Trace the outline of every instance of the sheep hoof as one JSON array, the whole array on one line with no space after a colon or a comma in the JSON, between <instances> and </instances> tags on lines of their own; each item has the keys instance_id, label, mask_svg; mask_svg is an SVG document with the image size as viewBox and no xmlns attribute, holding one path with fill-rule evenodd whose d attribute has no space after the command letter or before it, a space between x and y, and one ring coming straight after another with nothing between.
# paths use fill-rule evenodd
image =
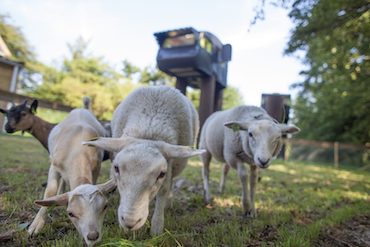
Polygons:
<instances>
[{"instance_id":1,"label":"sheep hoof","mask_svg":"<svg viewBox=\"0 0 370 247\"><path fill-rule=\"evenodd\" d=\"M211 198L204 198L204 202L206 206L211 205L212 205L213 199Z\"/></svg>"},{"instance_id":2,"label":"sheep hoof","mask_svg":"<svg viewBox=\"0 0 370 247\"><path fill-rule=\"evenodd\" d=\"M163 233L163 228L157 227L152 227L150 231L152 237L153 236L157 236Z\"/></svg>"},{"instance_id":3,"label":"sheep hoof","mask_svg":"<svg viewBox=\"0 0 370 247\"><path fill-rule=\"evenodd\" d=\"M251 219L256 218L257 215L255 210L248 210L244 213L243 218L246 219Z\"/></svg>"}]
</instances>

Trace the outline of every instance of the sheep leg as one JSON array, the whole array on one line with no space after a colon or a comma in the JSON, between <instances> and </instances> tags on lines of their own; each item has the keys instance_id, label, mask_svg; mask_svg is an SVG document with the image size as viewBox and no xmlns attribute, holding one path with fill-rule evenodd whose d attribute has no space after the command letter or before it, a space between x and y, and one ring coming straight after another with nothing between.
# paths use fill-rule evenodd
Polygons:
<instances>
[{"instance_id":1,"label":"sheep leg","mask_svg":"<svg viewBox=\"0 0 370 247\"><path fill-rule=\"evenodd\" d=\"M60 174L56 171L52 165L51 165L49 169L47 185L44 195L44 199L49 197L54 196L57 194L58 186L58 181L60 177ZM47 207L41 207L31 225L29 226L28 231L29 235L35 235L41 230L45 223L47 214Z\"/></svg>"},{"instance_id":2,"label":"sheep leg","mask_svg":"<svg viewBox=\"0 0 370 247\"><path fill-rule=\"evenodd\" d=\"M57 195L59 195L65 192L66 190L66 184L63 178L61 176L59 179L59 186L57 191Z\"/></svg>"},{"instance_id":3,"label":"sheep leg","mask_svg":"<svg viewBox=\"0 0 370 247\"><path fill-rule=\"evenodd\" d=\"M222 194L225 188L225 184L227 175L230 169L230 166L226 163L224 163L223 166L221 177L221 179L218 192L220 194Z\"/></svg>"},{"instance_id":4,"label":"sheep leg","mask_svg":"<svg viewBox=\"0 0 370 247\"><path fill-rule=\"evenodd\" d=\"M167 170L166 178L162 185L162 186L158 193L156 197L155 207L151 222L151 234L152 236L159 235L163 233L164 225L164 212L171 189L172 173L172 167L170 163L169 166Z\"/></svg>"},{"instance_id":5,"label":"sheep leg","mask_svg":"<svg viewBox=\"0 0 370 247\"><path fill-rule=\"evenodd\" d=\"M203 179L204 195L204 200L206 204L210 204L212 199L212 198L209 187L209 167L211 159L211 155L207 150L207 152L201 155L202 163L203 161L202 175Z\"/></svg>"},{"instance_id":6,"label":"sheep leg","mask_svg":"<svg viewBox=\"0 0 370 247\"><path fill-rule=\"evenodd\" d=\"M248 191L248 178L245 166L242 162L238 162L237 165L237 171L241 182L242 188L242 203L244 214L245 217L249 218L249 216L251 209L251 204L250 197Z\"/></svg>"},{"instance_id":7,"label":"sheep leg","mask_svg":"<svg viewBox=\"0 0 370 247\"><path fill-rule=\"evenodd\" d=\"M250 197L251 207L249 215L249 217L254 218L257 216L257 215L255 207L255 194L256 186L258 178L258 170L256 166L251 165L250 168Z\"/></svg>"}]
</instances>

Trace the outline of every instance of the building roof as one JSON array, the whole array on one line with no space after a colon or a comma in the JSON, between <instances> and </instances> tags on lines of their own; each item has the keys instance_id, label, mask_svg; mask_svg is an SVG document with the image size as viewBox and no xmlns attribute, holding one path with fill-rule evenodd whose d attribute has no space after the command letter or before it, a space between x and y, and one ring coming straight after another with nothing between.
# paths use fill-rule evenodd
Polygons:
<instances>
[{"instance_id":1,"label":"building roof","mask_svg":"<svg viewBox=\"0 0 370 247\"><path fill-rule=\"evenodd\" d=\"M7 64L13 66L23 67L24 65L24 63L22 62L20 62L8 59L8 58L1 56L0 57L0 63Z\"/></svg>"}]
</instances>

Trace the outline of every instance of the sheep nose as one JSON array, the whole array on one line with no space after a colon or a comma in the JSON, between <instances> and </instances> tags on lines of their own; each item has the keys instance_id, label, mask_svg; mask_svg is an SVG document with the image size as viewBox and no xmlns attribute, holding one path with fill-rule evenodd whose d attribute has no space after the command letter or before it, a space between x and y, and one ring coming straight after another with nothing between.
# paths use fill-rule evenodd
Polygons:
<instances>
[{"instance_id":1,"label":"sheep nose","mask_svg":"<svg viewBox=\"0 0 370 247\"><path fill-rule=\"evenodd\" d=\"M91 231L93 232L89 232L87 236L87 239L91 241L96 241L99 237L99 233L96 231Z\"/></svg>"},{"instance_id":2,"label":"sheep nose","mask_svg":"<svg viewBox=\"0 0 370 247\"><path fill-rule=\"evenodd\" d=\"M271 159L264 160L264 161L259 158L258 159L258 160L260 163L262 167L266 166L270 160Z\"/></svg>"},{"instance_id":3,"label":"sheep nose","mask_svg":"<svg viewBox=\"0 0 370 247\"><path fill-rule=\"evenodd\" d=\"M129 219L131 218L126 218L122 216L121 218L124 223L125 227L129 229L130 230L136 226L141 220L141 218L137 220Z\"/></svg>"}]
</instances>

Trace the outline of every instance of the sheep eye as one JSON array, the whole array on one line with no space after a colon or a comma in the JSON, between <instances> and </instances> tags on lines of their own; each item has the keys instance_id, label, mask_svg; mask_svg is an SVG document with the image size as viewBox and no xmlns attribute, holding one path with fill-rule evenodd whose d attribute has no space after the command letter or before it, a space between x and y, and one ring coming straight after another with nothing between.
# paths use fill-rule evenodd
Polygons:
<instances>
[{"instance_id":1,"label":"sheep eye","mask_svg":"<svg viewBox=\"0 0 370 247\"><path fill-rule=\"evenodd\" d=\"M108 205L106 204L103 209L104 212L108 207Z\"/></svg>"},{"instance_id":2,"label":"sheep eye","mask_svg":"<svg viewBox=\"0 0 370 247\"><path fill-rule=\"evenodd\" d=\"M253 138L253 134L250 132L248 133L249 137Z\"/></svg>"},{"instance_id":3,"label":"sheep eye","mask_svg":"<svg viewBox=\"0 0 370 247\"><path fill-rule=\"evenodd\" d=\"M24 117L25 117L27 113L25 112L21 112L21 116Z\"/></svg>"},{"instance_id":4,"label":"sheep eye","mask_svg":"<svg viewBox=\"0 0 370 247\"><path fill-rule=\"evenodd\" d=\"M119 169L117 165L116 166L115 164L114 169L117 174L119 174Z\"/></svg>"},{"instance_id":5,"label":"sheep eye","mask_svg":"<svg viewBox=\"0 0 370 247\"><path fill-rule=\"evenodd\" d=\"M166 175L166 172L162 172L158 175L157 180L158 180L162 178Z\"/></svg>"},{"instance_id":6,"label":"sheep eye","mask_svg":"<svg viewBox=\"0 0 370 247\"><path fill-rule=\"evenodd\" d=\"M68 216L72 218L76 218L76 217L72 212L68 212Z\"/></svg>"}]
</instances>

